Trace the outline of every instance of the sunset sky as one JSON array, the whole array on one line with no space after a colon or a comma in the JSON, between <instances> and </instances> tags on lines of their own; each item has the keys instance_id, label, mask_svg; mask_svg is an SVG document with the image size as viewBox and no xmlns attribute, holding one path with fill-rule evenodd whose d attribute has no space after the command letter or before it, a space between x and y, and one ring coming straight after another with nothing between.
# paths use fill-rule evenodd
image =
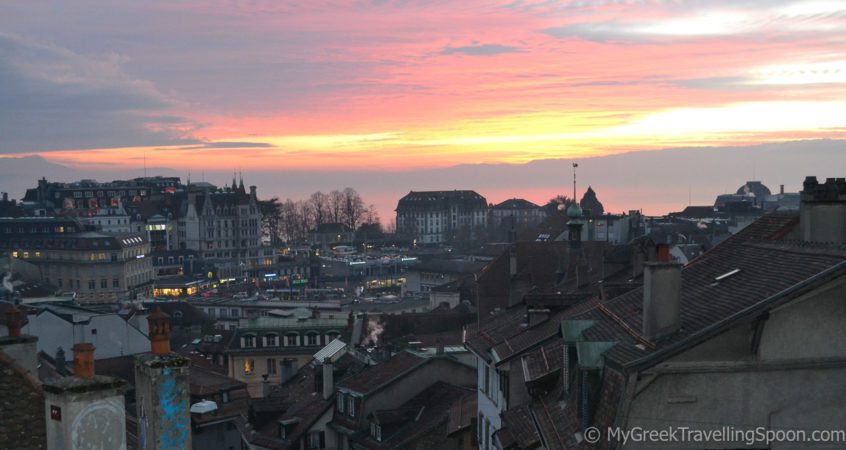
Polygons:
<instances>
[{"instance_id":1,"label":"sunset sky","mask_svg":"<svg viewBox=\"0 0 846 450\"><path fill-rule=\"evenodd\" d=\"M162 1L12 1L0 2L0 155L40 154L52 162L90 170L136 168L142 165L222 171L424 169L471 163L521 163L539 159L579 157L683 146L720 146L803 139L843 138L846 128L846 2L781 0L437 1Z\"/></svg>"}]
</instances>

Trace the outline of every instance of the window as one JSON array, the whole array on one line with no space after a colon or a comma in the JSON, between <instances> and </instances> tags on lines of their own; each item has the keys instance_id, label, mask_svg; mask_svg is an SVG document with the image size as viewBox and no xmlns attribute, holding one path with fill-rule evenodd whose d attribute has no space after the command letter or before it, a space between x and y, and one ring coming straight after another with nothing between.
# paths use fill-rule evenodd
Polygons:
<instances>
[{"instance_id":1,"label":"window","mask_svg":"<svg viewBox=\"0 0 846 450\"><path fill-rule=\"evenodd\" d=\"M228 391L224 391L221 395L221 399L222 403L228 403L230 402L230 398L229 393Z\"/></svg>"},{"instance_id":2,"label":"window","mask_svg":"<svg viewBox=\"0 0 846 450\"><path fill-rule=\"evenodd\" d=\"M352 396L349 396L348 399L347 408L347 412L350 418L351 417L355 417L356 413L355 408L356 410L356 398Z\"/></svg>"},{"instance_id":3,"label":"window","mask_svg":"<svg viewBox=\"0 0 846 450\"><path fill-rule=\"evenodd\" d=\"M88 287L91 291L92 290L96 289L96 281L94 280L89 280L88 283Z\"/></svg>"},{"instance_id":4,"label":"window","mask_svg":"<svg viewBox=\"0 0 846 450\"><path fill-rule=\"evenodd\" d=\"M285 336L285 346L296 346L297 344L297 340L298 336L295 334L289 334Z\"/></svg>"},{"instance_id":5,"label":"window","mask_svg":"<svg viewBox=\"0 0 846 450\"><path fill-rule=\"evenodd\" d=\"M255 335L245 335L241 337L242 341L242 347L245 348L251 348L256 347L256 339Z\"/></svg>"},{"instance_id":6,"label":"window","mask_svg":"<svg viewBox=\"0 0 846 450\"><path fill-rule=\"evenodd\" d=\"M118 278L113 278L113 288L120 288L120 279Z\"/></svg>"},{"instance_id":7,"label":"window","mask_svg":"<svg viewBox=\"0 0 846 450\"><path fill-rule=\"evenodd\" d=\"M371 422L371 437L372 437L378 441L381 442L381 426L375 422Z\"/></svg>"},{"instance_id":8,"label":"window","mask_svg":"<svg viewBox=\"0 0 846 450\"><path fill-rule=\"evenodd\" d=\"M266 360L267 368L267 374L276 375L277 371L275 363L276 363L275 359L269 358Z\"/></svg>"},{"instance_id":9,"label":"window","mask_svg":"<svg viewBox=\"0 0 846 450\"><path fill-rule=\"evenodd\" d=\"M100 283L100 287L103 289L107 289L108 287L108 280L106 279L101 279Z\"/></svg>"},{"instance_id":10,"label":"window","mask_svg":"<svg viewBox=\"0 0 846 450\"><path fill-rule=\"evenodd\" d=\"M325 431L313 431L308 433L308 449L321 449L325 448Z\"/></svg>"},{"instance_id":11,"label":"window","mask_svg":"<svg viewBox=\"0 0 846 450\"><path fill-rule=\"evenodd\" d=\"M231 317L234 318L238 318L239 316L239 310L235 308L232 308L231 311Z\"/></svg>"},{"instance_id":12,"label":"window","mask_svg":"<svg viewBox=\"0 0 846 450\"><path fill-rule=\"evenodd\" d=\"M307 345L311 346L315 346L318 345L318 335L316 334L311 334L307 335Z\"/></svg>"},{"instance_id":13,"label":"window","mask_svg":"<svg viewBox=\"0 0 846 450\"><path fill-rule=\"evenodd\" d=\"M255 363L254 359L245 359L244 367L244 371L245 375L250 375L254 373L255 367Z\"/></svg>"},{"instance_id":14,"label":"window","mask_svg":"<svg viewBox=\"0 0 846 450\"><path fill-rule=\"evenodd\" d=\"M264 336L264 346L267 347L276 347L279 345L278 336L279 335L273 334L272 333Z\"/></svg>"},{"instance_id":15,"label":"window","mask_svg":"<svg viewBox=\"0 0 846 450\"><path fill-rule=\"evenodd\" d=\"M336 406L337 410L340 414L344 412L344 399L344 394L340 392L338 392L336 396Z\"/></svg>"}]
</instances>

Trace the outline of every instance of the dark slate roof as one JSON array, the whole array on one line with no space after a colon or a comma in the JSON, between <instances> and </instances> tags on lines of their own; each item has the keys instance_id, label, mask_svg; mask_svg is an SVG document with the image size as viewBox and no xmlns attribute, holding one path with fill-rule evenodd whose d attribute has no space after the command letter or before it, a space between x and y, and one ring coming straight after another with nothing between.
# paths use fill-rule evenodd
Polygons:
<instances>
[{"instance_id":1,"label":"dark slate roof","mask_svg":"<svg viewBox=\"0 0 846 450\"><path fill-rule=\"evenodd\" d=\"M288 380L278 389L271 392L267 397L253 401L253 409L258 413L277 412L276 416L259 430L253 442L267 448L281 449L294 448L299 448L297 441L314 423L323 414L334 405L335 397L324 399L321 393L315 392L315 378L323 375L318 369L322 366L308 365L299 370L292 378ZM335 373L339 380L343 380L362 371L366 365L348 352L334 362ZM278 438L277 421L293 418L300 419L287 433L287 439Z\"/></svg>"},{"instance_id":2,"label":"dark slate roof","mask_svg":"<svg viewBox=\"0 0 846 450\"><path fill-rule=\"evenodd\" d=\"M513 198L504 201L498 204L493 206L492 209L503 210L535 209L541 208L540 206L529 201L524 199Z\"/></svg>"},{"instance_id":3,"label":"dark slate roof","mask_svg":"<svg viewBox=\"0 0 846 450\"><path fill-rule=\"evenodd\" d=\"M456 386L440 381L435 383L407 402L400 408L403 412L399 414L399 420L405 419L401 425L393 427L389 431L383 428L382 433L382 441L378 442L368 436L356 443L368 448L381 449L397 449L420 448L414 444L426 434L438 430L439 438L446 439L448 412L453 405L466 397L477 395L475 390ZM417 411L413 416L404 411ZM422 448L434 448L424 446Z\"/></svg>"},{"instance_id":4,"label":"dark slate roof","mask_svg":"<svg viewBox=\"0 0 846 450\"><path fill-rule=\"evenodd\" d=\"M763 302L830 270L846 271L846 249L780 240L796 226L796 215L767 215L697 259L682 270L681 318L682 328L675 334L657 342L648 342L640 333L642 322L642 287L594 307L577 318L595 318L603 321L602 326L588 329L583 333L587 340L622 341L605 355L621 364L630 364L657 351L692 345L698 335L748 309L759 305ZM739 268L739 273L719 282L715 278ZM637 343L643 344L644 350L636 347Z\"/></svg>"},{"instance_id":5,"label":"dark slate roof","mask_svg":"<svg viewBox=\"0 0 846 450\"><path fill-rule=\"evenodd\" d=\"M440 209L444 209L454 205L464 208L487 208L487 203L486 198L471 190L455 190L453 191L411 191L399 200L397 210L405 210L428 209L433 208Z\"/></svg>"},{"instance_id":6,"label":"dark slate roof","mask_svg":"<svg viewBox=\"0 0 846 450\"><path fill-rule=\"evenodd\" d=\"M564 364L564 346L561 339L555 339L540 346L536 349L525 353L521 358L524 374L524 381L528 382L537 380L560 370Z\"/></svg>"},{"instance_id":7,"label":"dark slate roof","mask_svg":"<svg viewBox=\"0 0 846 450\"><path fill-rule=\"evenodd\" d=\"M453 403L449 410L449 418L447 428L447 434L452 434L464 430L469 429L477 416L478 400L478 396L473 394L460 397L457 401Z\"/></svg>"},{"instance_id":8,"label":"dark slate roof","mask_svg":"<svg viewBox=\"0 0 846 450\"><path fill-rule=\"evenodd\" d=\"M675 213L671 213L670 216L682 217L687 218L710 218L717 217L718 215L713 206L689 206L680 212Z\"/></svg>"},{"instance_id":9,"label":"dark slate roof","mask_svg":"<svg viewBox=\"0 0 846 450\"><path fill-rule=\"evenodd\" d=\"M353 376L345 380L338 384L339 388L346 389L363 394L369 394L390 383L402 376L412 371L429 360L415 355L409 352L400 352L387 361L371 367L359 374Z\"/></svg>"},{"instance_id":10,"label":"dark slate roof","mask_svg":"<svg viewBox=\"0 0 846 450\"><path fill-rule=\"evenodd\" d=\"M44 399L41 385L38 380L4 352L0 351L0 408L0 448L9 449L46 449L47 445L44 412Z\"/></svg>"},{"instance_id":11,"label":"dark slate roof","mask_svg":"<svg viewBox=\"0 0 846 450\"><path fill-rule=\"evenodd\" d=\"M523 449L533 449L539 447L541 443L539 434L533 420L531 408L529 404L525 404L507 410L502 413L503 427L495 433L496 437L505 449L514 446Z\"/></svg>"},{"instance_id":12,"label":"dark slate roof","mask_svg":"<svg viewBox=\"0 0 846 450\"><path fill-rule=\"evenodd\" d=\"M458 260L439 259L426 261L409 267L407 270L415 272L426 272L461 275L470 275L480 272L486 265L486 263L474 261Z\"/></svg>"},{"instance_id":13,"label":"dark slate roof","mask_svg":"<svg viewBox=\"0 0 846 450\"><path fill-rule=\"evenodd\" d=\"M198 397L202 397L238 389L246 389L246 384L217 372L195 365L191 365L190 369L189 386L191 396Z\"/></svg>"}]
</instances>

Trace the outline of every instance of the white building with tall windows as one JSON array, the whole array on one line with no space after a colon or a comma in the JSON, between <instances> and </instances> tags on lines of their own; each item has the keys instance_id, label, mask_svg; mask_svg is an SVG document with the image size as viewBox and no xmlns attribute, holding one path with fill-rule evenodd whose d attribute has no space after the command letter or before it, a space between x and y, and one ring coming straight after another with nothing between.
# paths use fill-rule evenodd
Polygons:
<instances>
[{"instance_id":1,"label":"white building with tall windows","mask_svg":"<svg viewBox=\"0 0 846 450\"><path fill-rule=\"evenodd\" d=\"M455 190L453 191L412 191L399 200L396 211L397 215L397 232L413 237L418 244L440 244L454 239L459 232L466 231L471 233L487 226L488 205L484 197L472 190Z\"/></svg>"}]
</instances>

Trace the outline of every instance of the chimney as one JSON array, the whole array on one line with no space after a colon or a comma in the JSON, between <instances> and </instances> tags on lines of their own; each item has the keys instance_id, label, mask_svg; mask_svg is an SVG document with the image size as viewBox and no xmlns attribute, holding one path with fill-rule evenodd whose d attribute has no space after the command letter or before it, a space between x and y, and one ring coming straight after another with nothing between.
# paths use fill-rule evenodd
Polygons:
<instances>
[{"instance_id":1,"label":"chimney","mask_svg":"<svg viewBox=\"0 0 846 450\"><path fill-rule=\"evenodd\" d=\"M781 184L780 187L780 195L784 195L785 191L785 187L784 184Z\"/></svg>"},{"instance_id":2,"label":"chimney","mask_svg":"<svg viewBox=\"0 0 846 450\"><path fill-rule=\"evenodd\" d=\"M66 363L66 357L65 352L62 347L58 347L55 357L55 368L57 372L61 375L65 376L67 372Z\"/></svg>"},{"instance_id":3,"label":"chimney","mask_svg":"<svg viewBox=\"0 0 846 450\"><path fill-rule=\"evenodd\" d=\"M808 242L841 244L846 243L846 178L828 178L824 184L820 184L815 177L810 176L805 179L801 193L800 216L800 231L801 239Z\"/></svg>"},{"instance_id":4,"label":"chimney","mask_svg":"<svg viewBox=\"0 0 846 450\"><path fill-rule=\"evenodd\" d=\"M8 330L8 336L14 338L21 336L21 332L23 317L23 313L14 306L6 312L6 323Z\"/></svg>"},{"instance_id":5,"label":"chimney","mask_svg":"<svg viewBox=\"0 0 846 450\"><path fill-rule=\"evenodd\" d=\"M170 340L171 328L169 316L161 311L160 307L156 307L155 311L148 317L148 327L149 331L148 335L151 343L151 350L153 354L164 355L170 353Z\"/></svg>"},{"instance_id":6,"label":"chimney","mask_svg":"<svg viewBox=\"0 0 846 450\"><path fill-rule=\"evenodd\" d=\"M190 359L170 351L170 325L169 317L158 308L148 317L149 335L152 352L135 355L136 416L139 430L144 430L139 437L139 449L146 450L165 448L192 448L189 394L189 381Z\"/></svg>"},{"instance_id":7,"label":"chimney","mask_svg":"<svg viewBox=\"0 0 846 450\"><path fill-rule=\"evenodd\" d=\"M93 344L89 343L78 343L73 346L74 360L74 376L83 379L91 379L95 376L94 361L94 352L95 348Z\"/></svg>"},{"instance_id":8,"label":"chimney","mask_svg":"<svg viewBox=\"0 0 846 450\"><path fill-rule=\"evenodd\" d=\"M333 397L334 391L334 366L330 359L326 358L323 362L322 369L322 395L324 399L329 399Z\"/></svg>"},{"instance_id":9,"label":"chimney","mask_svg":"<svg viewBox=\"0 0 846 450\"><path fill-rule=\"evenodd\" d=\"M438 337L436 340L436 355L444 355L445 351L444 350L444 346L442 340Z\"/></svg>"},{"instance_id":10,"label":"chimney","mask_svg":"<svg viewBox=\"0 0 846 450\"><path fill-rule=\"evenodd\" d=\"M21 331L23 324L24 315L20 310L13 306L6 313L5 319L9 335L0 337L0 351L5 353L37 378L38 375L37 346L38 337L23 334Z\"/></svg>"},{"instance_id":11,"label":"chimney","mask_svg":"<svg viewBox=\"0 0 846 450\"><path fill-rule=\"evenodd\" d=\"M680 326L680 302L682 282L681 271L682 265L677 263L656 262L658 263L646 263L644 273L643 302L643 325L642 334L649 339L656 339L676 332Z\"/></svg>"},{"instance_id":12,"label":"chimney","mask_svg":"<svg viewBox=\"0 0 846 450\"><path fill-rule=\"evenodd\" d=\"M667 263L671 262L670 257L670 246L667 244L657 244L657 261L661 263Z\"/></svg>"},{"instance_id":13,"label":"chimney","mask_svg":"<svg viewBox=\"0 0 846 450\"><path fill-rule=\"evenodd\" d=\"M268 374L264 374L263 376L262 374L261 392L261 396L262 398L266 398L269 394L270 390L270 384L268 380Z\"/></svg>"}]
</instances>

